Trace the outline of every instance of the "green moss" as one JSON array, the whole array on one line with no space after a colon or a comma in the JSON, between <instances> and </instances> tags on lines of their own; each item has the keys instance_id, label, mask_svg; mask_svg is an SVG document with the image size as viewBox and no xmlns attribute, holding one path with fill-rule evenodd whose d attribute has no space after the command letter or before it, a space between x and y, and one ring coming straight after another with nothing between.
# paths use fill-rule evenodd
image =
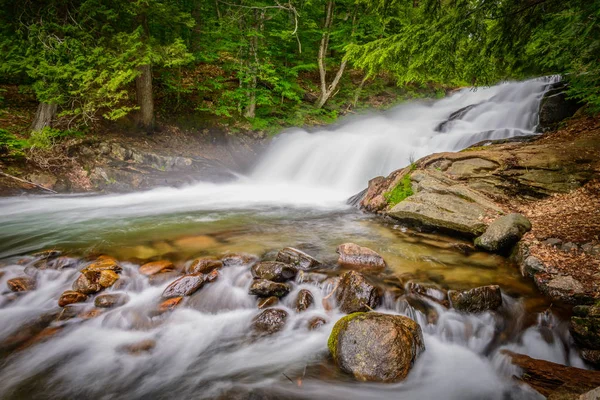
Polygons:
<instances>
[{"instance_id":1,"label":"green moss","mask_svg":"<svg viewBox=\"0 0 600 400\"><path fill-rule=\"evenodd\" d=\"M328 340L328 348L330 352L334 359L336 358L336 354L338 337L340 330L346 329L346 328L351 320L366 313L362 312L356 312L358 313L353 313L345 316L338 320L334 326Z\"/></svg>"},{"instance_id":2,"label":"green moss","mask_svg":"<svg viewBox=\"0 0 600 400\"><path fill-rule=\"evenodd\" d=\"M489 147L485 146L476 146L474 147L469 147L460 151L461 152L465 152L480 151L485 150Z\"/></svg>"},{"instance_id":3,"label":"green moss","mask_svg":"<svg viewBox=\"0 0 600 400\"><path fill-rule=\"evenodd\" d=\"M414 194L412 188L410 173L407 173L396 186L395 188L388 192L384 193L384 197L390 206L394 206L404 200L408 197ZM411 171L415 169L413 167L411 164Z\"/></svg>"}]
</instances>

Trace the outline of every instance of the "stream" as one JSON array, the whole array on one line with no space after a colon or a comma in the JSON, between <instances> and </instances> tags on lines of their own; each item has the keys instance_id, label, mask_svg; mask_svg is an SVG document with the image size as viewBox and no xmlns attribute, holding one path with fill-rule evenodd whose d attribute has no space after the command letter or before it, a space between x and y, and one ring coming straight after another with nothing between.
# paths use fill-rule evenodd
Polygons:
<instances>
[{"instance_id":1,"label":"stream","mask_svg":"<svg viewBox=\"0 0 600 400\"><path fill-rule=\"evenodd\" d=\"M230 184L200 183L181 188L160 188L144 192L112 195L26 196L0 199L0 344L11 340L27 326L56 311L59 295L72 286L87 256L105 254L119 259L125 284L105 291L126 291L130 302L94 317L51 322L56 329L49 337L9 351L0 351L0 398L5 399L204 399L537 399L543 397L510 378L517 372L499 352L504 349L563 364L586 368L574 347L564 314L551 306L506 258L473 250L465 240L418 231L361 212L347 203L348 198L365 188L370 178L387 174L423 156L440 151L456 151L482 141L534 134L542 94L556 78L544 78L477 89L464 89L442 100L406 103L385 112L353 117L331 128L311 133L296 128L277 137L252 171ZM377 251L389 265L381 284L386 288L383 304L376 311L406 315L418 322L423 331L426 349L404 382L392 384L360 383L339 371L328 357L327 340L333 325L343 314L323 301L333 289L331 285L295 280L292 291L278 306L290 314L283 331L257 340L250 332L251 321L258 313L255 296L247 294L252 278L248 264L222 268L218 279L186 299L185 304L166 314L154 314L164 288L174 279L156 283L137 271L148 260L170 260L180 267L199 256L221 256L227 253L247 253L271 261L283 247L297 247L323 262L327 276L338 275L336 246L350 241ZM465 289L497 283L503 291L503 306L496 312L462 314L416 294L394 296L394 289L409 281L435 283L446 289ZM38 259L32 253L55 247L74 259L79 267L36 271L37 290L15 294L8 290L7 280L27 274ZM310 289L315 299L314 306L299 314L293 304L300 289ZM149 351L130 353L122 348L148 339L156 345ZM318 330L308 330L307 323L317 315L328 322ZM439 127L457 110L463 110L462 116ZM93 310L93 299L81 309Z\"/></svg>"}]
</instances>

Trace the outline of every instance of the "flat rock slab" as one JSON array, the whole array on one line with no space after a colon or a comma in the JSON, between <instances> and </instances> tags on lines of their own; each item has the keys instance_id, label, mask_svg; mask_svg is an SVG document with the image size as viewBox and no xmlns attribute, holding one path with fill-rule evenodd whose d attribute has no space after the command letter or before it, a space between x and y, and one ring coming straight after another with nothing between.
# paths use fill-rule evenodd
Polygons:
<instances>
[{"instance_id":1,"label":"flat rock slab","mask_svg":"<svg viewBox=\"0 0 600 400\"><path fill-rule=\"evenodd\" d=\"M304 271L308 271L319 267L322 265L321 262L304 252L295 248L287 247L280 251L277 256L276 261L281 262L295 266L299 270Z\"/></svg>"},{"instance_id":2,"label":"flat rock slab","mask_svg":"<svg viewBox=\"0 0 600 400\"><path fill-rule=\"evenodd\" d=\"M346 243L339 246L336 251L339 255L338 264L343 267L361 270L376 271L382 271L386 268L386 264L382 256L376 252L366 247L362 247L353 243Z\"/></svg>"}]
</instances>

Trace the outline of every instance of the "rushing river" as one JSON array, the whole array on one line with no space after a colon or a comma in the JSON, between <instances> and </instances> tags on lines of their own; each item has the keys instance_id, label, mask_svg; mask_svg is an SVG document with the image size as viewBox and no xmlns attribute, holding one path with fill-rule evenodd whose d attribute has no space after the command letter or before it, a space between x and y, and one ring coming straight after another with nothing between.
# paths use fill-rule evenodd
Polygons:
<instances>
[{"instance_id":1,"label":"rushing river","mask_svg":"<svg viewBox=\"0 0 600 400\"><path fill-rule=\"evenodd\" d=\"M510 379L516 371L499 352L502 348L564 364L585 367L574 349L565 322L504 257L466 250L466 241L417 232L361 213L347 204L346 199L365 187L369 179L407 165L413 159L438 151L458 150L480 141L534 133L539 103L548 83L548 79L506 84L474 91L466 89L434 103L410 103L381 114L351 119L330 130L312 133L296 130L277 137L251 173L230 184L199 183L185 188L162 188L140 193L94 196L37 196L0 199L0 322L0 343L13 339L25 327L57 309L59 295L70 288L80 271L73 269L37 271L37 289L17 296L7 289L6 281L22 275L35 260L29 253L55 247L76 258L105 253L121 260L129 302L93 318L53 322L51 336L0 354L0 399L125 399L158 398L287 399L536 399L540 396ZM271 260L281 247L298 247L332 267L324 272L335 276L336 247L343 242L354 242L379 252L388 263L387 282L412 280L436 283L450 290L498 283L503 291L503 307L496 313L462 314L415 295L396 297L390 289L378 311L404 314L416 320L423 328L426 349L404 382L396 384L359 384L337 370L328 357L327 339L333 325L342 314L323 301L333 287L299 281L279 305L291 314L282 333L256 340L250 334L251 319L258 314L255 297L248 294L251 277L248 266L224 267L218 280L197 292L173 312L157 316L153 312L168 281L155 283L138 273L139 266L148 260L168 259L180 266L197 256L249 253ZM303 288L312 290L316 304L303 314L294 311L295 294ZM122 347L145 340L156 342L153 350L131 354ZM316 315L329 321L321 329L310 331L305 325ZM454 112L472 105L461 118L435 129Z\"/></svg>"}]
</instances>

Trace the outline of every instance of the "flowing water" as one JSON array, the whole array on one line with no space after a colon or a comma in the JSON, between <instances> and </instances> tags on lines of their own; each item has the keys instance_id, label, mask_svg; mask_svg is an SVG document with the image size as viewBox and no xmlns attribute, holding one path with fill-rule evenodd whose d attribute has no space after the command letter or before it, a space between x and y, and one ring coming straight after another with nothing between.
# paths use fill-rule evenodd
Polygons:
<instances>
[{"instance_id":1,"label":"flowing water","mask_svg":"<svg viewBox=\"0 0 600 400\"><path fill-rule=\"evenodd\" d=\"M540 101L551 79L540 79L475 90L466 89L436 102L409 103L383 113L350 119L334 128L312 133L295 130L277 137L252 172L229 184L200 183L180 189L164 188L132 194L91 196L37 196L0 199L0 398L93 398L110 399L172 398L427 399L534 399L540 396L510 380L514 371L499 350L508 349L556 362L584 367L572 344L564 321L504 257L464 250L466 243L452 238L416 232L355 210L345 200L366 186L369 179L405 166L413 159L438 151L458 150L483 140L533 134ZM328 297L332 285L295 281L293 290L279 305L291 314L283 331L268 338L253 338L249 326L258 312L255 297L248 294L251 277L248 265L223 268L217 281L204 287L173 312L156 315L161 293L170 281L154 282L138 273L139 266L148 260L167 259L180 266L199 256L244 252L271 260L279 249L289 246L299 247L324 262L326 274L337 275L335 247L349 241L372 248L382 254L389 266L383 284L388 290L379 311L407 315L422 325L426 349L404 382L389 385L358 383L338 371L328 358L327 339L334 323L342 315ZM88 255L107 254L120 259L129 303L88 319L82 318L54 321L32 341L24 334L56 312L58 296L72 285ZM503 291L503 307L496 313L461 314L419 295L396 296L394 288L410 280L436 283L450 290L500 283ZM17 296L7 290L6 280L32 272L36 258L27 254L54 247L78 259L78 268L37 270L37 289ZM297 291L310 288L316 303L303 314L293 310ZM155 345L150 351L128 352L122 347L151 339ZM318 330L308 331L307 322L316 315L328 321ZM436 130L452 113L472 105L461 117ZM81 310L94 308L90 300Z\"/></svg>"}]
</instances>

